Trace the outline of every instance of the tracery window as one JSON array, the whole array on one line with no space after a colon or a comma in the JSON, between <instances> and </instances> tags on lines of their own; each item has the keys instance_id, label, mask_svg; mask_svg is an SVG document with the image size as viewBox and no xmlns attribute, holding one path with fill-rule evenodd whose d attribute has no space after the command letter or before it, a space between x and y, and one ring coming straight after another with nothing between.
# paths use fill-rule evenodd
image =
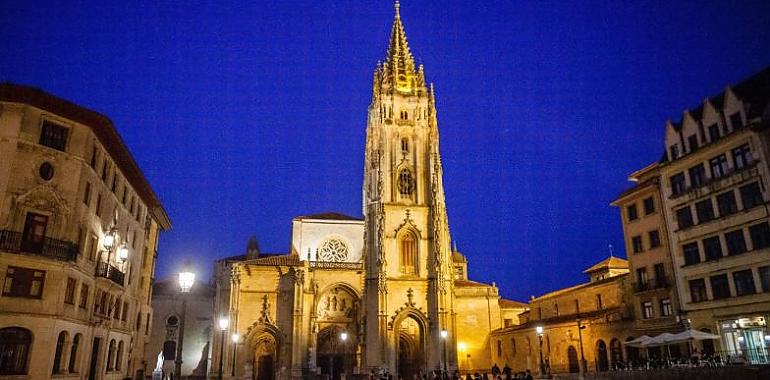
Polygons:
<instances>
[{"instance_id":1,"label":"tracery window","mask_svg":"<svg viewBox=\"0 0 770 380\"><path fill-rule=\"evenodd\" d=\"M400 240L400 269L402 274L416 274L417 262L417 240L414 234L410 232L406 232Z\"/></svg>"},{"instance_id":2,"label":"tracery window","mask_svg":"<svg viewBox=\"0 0 770 380\"><path fill-rule=\"evenodd\" d=\"M406 154L407 153L409 152L409 141L407 138L403 138L402 140L401 138L401 147L402 153Z\"/></svg>"},{"instance_id":3,"label":"tracery window","mask_svg":"<svg viewBox=\"0 0 770 380\"><path fill-rule=\"evenodd\" d=\"M319 261L334 262L343 262L347 260L348 256L348 247L342 240L335 238L325 240L318 250L317 254Z\"/></svg>"},{"instance_id":4,"label":"tracery window","mask_svg":"<svg viewBox=\"0 0 770 380\"><path fill-rule=\"evenodd\" d=\"M415 186L415 182L411 172L409 169L403 169L399 172L398 185L398 189L401 196L407 198L411 198L414 191Z\"/></svg>"}]
</instances>

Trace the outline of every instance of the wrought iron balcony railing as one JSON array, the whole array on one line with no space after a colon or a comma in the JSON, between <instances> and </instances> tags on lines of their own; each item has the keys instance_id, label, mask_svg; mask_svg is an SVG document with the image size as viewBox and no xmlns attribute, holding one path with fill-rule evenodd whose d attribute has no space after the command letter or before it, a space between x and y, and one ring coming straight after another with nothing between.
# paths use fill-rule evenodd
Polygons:
<instances>
[{"instance_id":1,"label":"wrought iron balcony railing","mask_svg":"<svg viewBox=\"0 0 770 380\"><path fill-rule=\"evenodd\" d=\"M96 267L95 276L105 278L110 280L116 284L123 286L125 279L125 274L116 267L104 262L98 262Z\"/></svg>"},{"instance_id":2,"label":"wrought iron balcony railing","mask_svg":"<svg viewBox=\"0 0 770 380\"><path fill-rule=\"evenodd\" d=\"M40 242L27 240L22 233L8 230L0 230L0 250L17 253L28 254L32 254L54 259L65 261L73 261L77 260L78 252L78 246L74 243L62 240L45 237Z\"/></svg>"}]
</instances>

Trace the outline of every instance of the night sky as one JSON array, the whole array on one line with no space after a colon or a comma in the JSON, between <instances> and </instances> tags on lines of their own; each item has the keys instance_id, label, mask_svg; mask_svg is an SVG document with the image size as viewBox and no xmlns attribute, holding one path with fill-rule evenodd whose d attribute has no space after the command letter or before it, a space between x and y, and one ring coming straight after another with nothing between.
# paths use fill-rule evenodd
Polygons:
<instances>
[{"instance_id":1,"label":"night sky","mask_svg":"<svg viewBox=\"0 0 770 380\"><path fill-rule=\"evenodd\" d=\"M334 211L360 216L366 115L375 64L384 57L393 17L392 1L282 1L72 2L2 1L0 9L0 80L32 85L110 116L166 207L175 226L161 238L157 278L174 273L186 257L194 261L204 279L210 276L213 258L242 254L249 236L255 233L264 252L287 253L290 245L290 220L297 215ZM681 118L682 112L770 64L770 1L704 2L444 1L403 1L401 11L412 52L436 88L450 228L459 248L469 257L471 279L498 283L504 296L521 300L585 280L582 270L607 256L610 243L618 256L625 256L618 210L608 204L629 185L626 175L661 157L665 120Z\"/></svg>"}]
</instances>

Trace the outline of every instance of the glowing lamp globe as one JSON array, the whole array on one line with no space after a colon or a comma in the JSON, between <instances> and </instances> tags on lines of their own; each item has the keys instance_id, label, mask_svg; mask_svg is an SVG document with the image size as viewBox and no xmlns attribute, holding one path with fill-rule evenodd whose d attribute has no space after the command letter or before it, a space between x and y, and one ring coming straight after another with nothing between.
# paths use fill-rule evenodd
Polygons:
<instances>
[{"instance_id":1,"label":"glowing lamp globe","mask_svg":"<svg viewBox=\"0 0 770 380\"><path fill-rule=\"evenodd\" d=\"M224 331L227 330L229 324L229 320L226 318L220 318L218 322L218 323L220 330Z\"/></svg>"},{"instance_id":2,"label":"glowing lamp globe","mask_svg":"<svg viewBox=\"0 0 770 380\"><path fill-rule=\"evenodd\" d=\"M180 273L178 278L181 291L185 293L189 292L195 281L195 274L191 271L187 270Z\"/></svg>"},{"instance_id":3,"label":"glowing lamp globe","mask_svg":"<svg viewBox=\"0 0 770 380\"><path fill-rule=\"evenodd\" d=\"M128 261L129 251L125 244L122 244L118 250L117 253L117 258L122 262Z\"/></svg>"}]
</instances>

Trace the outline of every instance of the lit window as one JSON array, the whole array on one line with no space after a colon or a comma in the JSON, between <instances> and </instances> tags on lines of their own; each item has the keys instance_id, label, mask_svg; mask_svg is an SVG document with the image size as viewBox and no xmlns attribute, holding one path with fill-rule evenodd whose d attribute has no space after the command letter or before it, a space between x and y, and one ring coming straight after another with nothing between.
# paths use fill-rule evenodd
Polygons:
<instances>
[{"instance_id":1,"label":"lit window","mask_svg":"<svg viewBox=\"0 0 770 380\"><path fill-rule=\"evenodd\" d=\"M42 298L42 294L43 290L46 272L32 269L10 266L7 268L3 291L4 296L14 297L37 298Z\"/></svg>"},{"instance_id":2,"label":"lit window","mask_svg":"<svg viewBox=\"0 0 770 380\"><path fill-rule=\"evenodd\" d=\"M673 310L670 299L665 299L661 300L661 315L664 316L670 316L673 314Z\"/></svg>"},{"instance_id":3,"label":"lit window","mask_svg":"<svg viewBox=\"0 0 770 380\"><path fill-rule=\"evenodd\" d=\"M648 301L646 301L642 303L642 315L643 319L649 319L653 317L653 309L652 302Z\"/></svg>"},{"instance_id":4,"label":"lit window","mask_svg":"<svg viewBox=\"0 0 770 380\"><path fill-rule=\"evenodd\" d=\"M417 240L414 234L409 231L402 236L400 243L400 262L401 272L404 274L416 274L417 260Z\"/></svg>"},{"instance_id":5,"label":"lit window","mask_svg":"<svg viewBox=\"0 0 770 380\"><path fill-rule=\"evenodd\" d=\"M398 185L399 192L402 197L409 198L411 197L414 191L415 186L415 182L411 172L409 169L402 169L399 174Z\"/></svg>"}]
</instances>

